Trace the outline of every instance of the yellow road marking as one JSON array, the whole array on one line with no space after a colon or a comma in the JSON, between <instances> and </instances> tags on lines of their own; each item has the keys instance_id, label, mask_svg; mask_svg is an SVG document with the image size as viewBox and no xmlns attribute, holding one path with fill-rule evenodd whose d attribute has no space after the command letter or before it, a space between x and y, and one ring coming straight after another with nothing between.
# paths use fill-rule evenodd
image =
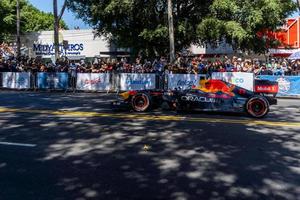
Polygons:
<instances>
[{"instance_id":1,"label":"yellow road marking","mask_svg":"<svg viewBox=\"0 0 300 200\"><path fill-rule=\"evenodd\" d=\"M17 109L0 107L0 113L30 113L39 114L56 115L60 116L79 117L95 117L110 118L133 119L153 121L181 121L192 122L215 123L222 123L235 124L256 125L263 126L296 127L300 127L300 123L296 122L282 122L276 121L254 120L250 120L252 119L247 120L241 119L242 120L234 119L218 119L204 118L186 117L182 116L160 115L160 116L141 114L128 114L106 113L91 112L71 111L63 111L41 110Z\"/></svg>"}]
</instances>

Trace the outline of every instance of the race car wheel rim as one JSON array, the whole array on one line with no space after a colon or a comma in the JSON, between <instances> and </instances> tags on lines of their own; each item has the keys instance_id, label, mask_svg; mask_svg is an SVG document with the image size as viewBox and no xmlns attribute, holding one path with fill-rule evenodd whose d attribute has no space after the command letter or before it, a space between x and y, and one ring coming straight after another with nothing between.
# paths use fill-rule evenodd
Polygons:
<instances>
[{"instance_id":1,"label":"race car wheel rim","mask_svg":"<svg viewBox=\"0 0 300 200\"><path fill-rule=\"evenodd\" d=\"M149 100L148 100L147 96L143 95L138 95L140 96L136 96L133 101L133 106L136 111L144 111L148 108L149 104Z\"/></svg>"},{"instance_id":2,"label":"race car wheel rim","mask_svg":"<svg viewBox=\"0 0 300 200\"><path fill-rule=\"evenodd\" d=\"M251 101L250 101L248 105L248 110L253 116L260 117L264 115L267 111L267 107L264 101L263 101L259 99L255 99Z\"/></svg>"}]
</instances>

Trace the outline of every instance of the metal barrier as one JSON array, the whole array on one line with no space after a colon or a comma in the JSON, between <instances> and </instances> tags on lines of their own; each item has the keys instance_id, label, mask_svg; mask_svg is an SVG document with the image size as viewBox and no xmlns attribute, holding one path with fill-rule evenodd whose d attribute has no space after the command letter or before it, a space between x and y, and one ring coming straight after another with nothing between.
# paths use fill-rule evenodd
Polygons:
<instances>
[{"instance_id":1,"label":"metal barrier","mask_svg":"<svg viewBox=\"0 0 300 200\"><path fill-rule=\"evenodd\" d=\"M126 73L123 73L119 74L120 79L119 90L123 91L132 90L138 90L153 89L157 89L156 86L156 75L154 74L134 74Z\"/></svg>"},{"instance_id":2,"label":"metal barrier","mask_svg":"<svg viewBox=\"0 0 300 200\"><path fill-rule=\"evenodd\" d=\"M255 77L253 73L234 72L215 72L213 73L212 74L212 79L216 79L223 80L225 81L241 87L251 91L254 91L254 83Z\"/></svg>"},{"instance_id":3,"label":"metal barrier","mask_svg":"<svg viewBox=\"0 0 300 200\"><path fill-rule=\"evenodd\" d=\"M0 88L18 89L59 90L67 90L90 91L98 91L102 92L111 91L140 90L151 89L162 89L163 85L159 83L160 77L155 74L139 74L119 73L121 74L113 73L78 73L74 75L66 73L49 73L43 72L35 73L25 72L27 73L15 72L4 72L0 73L1 83Z\"/></svg>"},{"instance_id":4,"label":"metal barrier","mask_svg":"<svg viewBox=\"0 0 300 200\"><path fill-rule=\"evenodd\" d=\"M113 87L111 79L111 74L105 73L106 74L94 73L78 73L77 76L76 86L76 90L85 91L109 91L113 89Z\"/></svg>"},{"instance_id":5,"label":"metal barrier","mask_svg":"<svg viewBox=\"0 0 300 200\"><path fill-rule=\"evenodd\" d=\"M167 89L171 89L170 90L177 88L178 89L189 89L193 87L194 86L199 86L200 80L202 79L206 79L206 75L202 75L186 74L168 74L166 77Z\"/></svg>"},{"instance_id":6,"label":"metal barrier","mask_svg":"<svg viewBox=\"0 0 300 200\"><path fill-rule=\"evenodd\" d=\"M19 72L21 73L13 72L3 72L1 78L2 76L2 83L1 87L3 88L16 89L29 89L32 87L31 84L31 77L29 72Z\"/></svg>"},{"instance_id":7,"label":"metal barrier","mask_svg":"<svg viewBox=\"0 0 300 200\"><path fill-rule=\"evenodd\" d=\"M95 91L101 92L134 90L157 89L187 89L198 85L201 79L206 79L206 75L182 74L167 74L163 75L157 74L141 74L119 73L80 73L76 74L60 73L50 73L10 72L2 72L0 75L0 88L19 89L33 89L62 90ZM280 90L278 96L281 97L294 96L300 97L300 76L259 76L256 78L278 81ZM254 75L250 73L214 73L212 77L215 79L222 79L245 88L248 89L253 89L253 85Z\"/></svg>"},{"instance_id":8,"label":"metal barrier","mask_svg":"<svg viewBox=\"0 0 300 200\"><path fill-rule=\"evenodd\" d=\"M51 73L39 72L41 73L37 73L36 83L37 83L36 85L38 89L46 89L63 90L67 90L69 87L69 77L68 73Z\"/></svg>"},{"instance_id":9,"label":"metal barrier","mask_svg":"<svg viewBox=\"0 0 300 200\"><path fill-rule=\"evenodd\" d=\"M256 78L263 79L264 79L272 81L277 81L279 85L279 92L277 96L280 97L300 97L300 76L259 76Z\"/></svg>"}]
</instances>

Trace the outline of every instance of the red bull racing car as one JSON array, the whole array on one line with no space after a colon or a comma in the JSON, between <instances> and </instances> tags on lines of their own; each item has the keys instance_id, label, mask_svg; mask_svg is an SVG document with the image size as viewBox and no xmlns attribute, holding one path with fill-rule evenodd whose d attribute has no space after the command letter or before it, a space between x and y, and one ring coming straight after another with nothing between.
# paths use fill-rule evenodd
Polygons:
<instances>
[{"instance_id":1,"label":"red bull racing car","mask_svg":"<svg viewBox=\"0 0 300 200\"><path fill-rule=\"evenodd\" d=\"M120 109L133 110L137 112L145 112L160 107L167 109L179 111L204 111L227 112L244 112L255 118L261 118L268 114L270 105L274 105L278 103L275 97L278 91L278 83L264 80L256 80L255 85L255 91L250 91L238 86L219 80L204 80L200 82L200 86L185 90L169 90L171 91L157 90L131 91L121 93L118 100L112 103L113 109Z\"/></svg>"}]
</instances>

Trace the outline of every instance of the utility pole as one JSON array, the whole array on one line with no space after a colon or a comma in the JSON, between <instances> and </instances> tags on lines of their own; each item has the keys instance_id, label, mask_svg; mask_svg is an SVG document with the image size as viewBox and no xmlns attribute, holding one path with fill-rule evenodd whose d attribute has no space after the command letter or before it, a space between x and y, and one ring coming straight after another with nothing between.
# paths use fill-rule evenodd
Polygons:
<instances>
[{"instance_id":1,"label":"utility pole","mask_svg":"<svg viewBox=\"0 0 300 200\"><path fill-rule=\"evenodd\" d=\"M63 6L59 15L58 20L60 23L60 19L61 20L66 8L68 4L68 0L65 0Z\"/></svg>"},{"instance_id":2,"label":"utility pole","mask_svg":"<svg viewBox=\"0 0 300 200\"><path fill-rule=\"evenodd\" d=\"M59 22L58 15L57 0L53 0L53 6L54 22L54 39L55 55L55 59L56 61L59 57Z\"/></svg>"},{"instance_id":3,"label":"utility pole","mask_svg":"<svg viewBox=\"0 0 300 200\"><path fill-rule=\"evenodd\" d=\"M21 54L21 48L20 33L20 5L19 0L17 0L17 6L16 4L17 10L17 25L16 23L17 27L17 58L19 58Z\"/></svg>"},{"instance_id":4,"label":"utility pole","mask_svg":"<svg viewBox=\"0 0 300 200\"><path fill-rule=\"evenodd\" d=\"M172 0L167 0L168 2L168 16L169 32L170 49L170 62L173 63L174 63L175 59L175 53L174 36L174 30L173 17L173 13Z\"/></svg>"}]
</instances>

